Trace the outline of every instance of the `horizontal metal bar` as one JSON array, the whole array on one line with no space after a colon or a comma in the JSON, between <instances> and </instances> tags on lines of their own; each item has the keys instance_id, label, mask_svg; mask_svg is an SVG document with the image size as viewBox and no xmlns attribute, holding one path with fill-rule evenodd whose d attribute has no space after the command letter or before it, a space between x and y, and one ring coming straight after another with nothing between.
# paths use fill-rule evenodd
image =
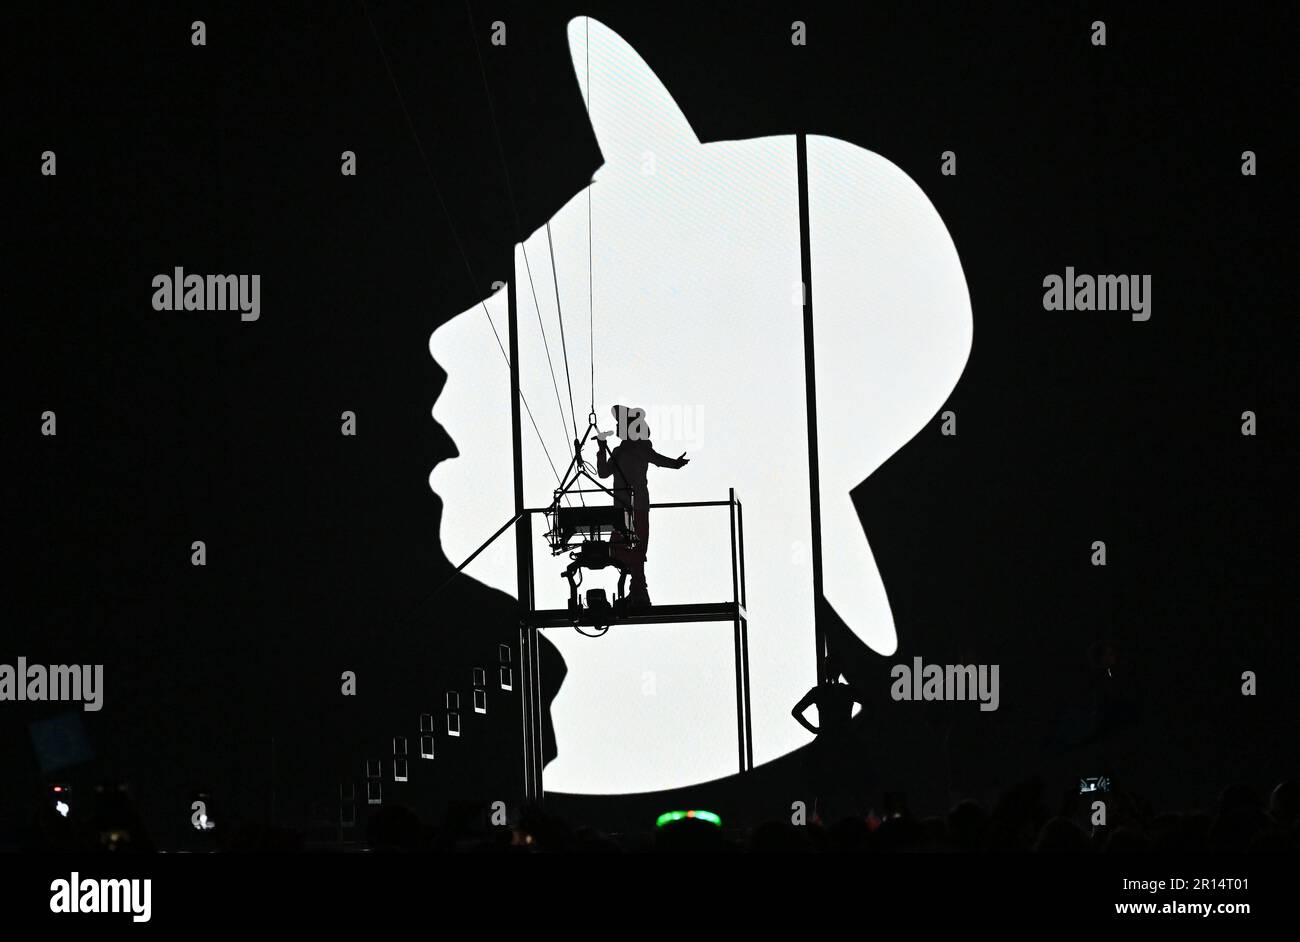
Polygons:
<instances>
[{"instance_id":1,"label":"horizontal metal bar","mask_svg":"<svg viewBox=\"0 0 1300 942\"><path fill-rule=\"evenodd\" d=\"M607 612L598 616L602 624L621 625L705 622L714 621L732 621L747 618L744 608L732 602L697 604L658 605L643 609L630 611L618 618ZM565 609L535 610L523 614L524 627L561 627L574 624L573 614ZM578 623L586 625L594 624L597 615L589 610L582 610Z\"/></svg>"},{"instance_id":2,"label":"horizontal metal bar","mask_svg":"<svg viewBox=\"0 0 1300 942\"><path fill-rule=\"evenodd\" d=\"M728 506L731 502L727 500L717 500L715 501L677 502L652 503L649 505L650 509L661 508L707 507L710 506Z\"/></svg>"},{"instance_id":3,"label":"horizontal metal bar","mask_svg":"<svg viewBox=\"0 0 1300 942\"><path fill-rule=\"evenodd\" d=\"M674 502L650 503L649 509L685 508L694 507L718 507L729 506L730 502L726 500L718 500L714 501ZM551 512L551 507L544 508L525 508L521 513L528 514L545 514Z\"/></svg>"}]
</instances>

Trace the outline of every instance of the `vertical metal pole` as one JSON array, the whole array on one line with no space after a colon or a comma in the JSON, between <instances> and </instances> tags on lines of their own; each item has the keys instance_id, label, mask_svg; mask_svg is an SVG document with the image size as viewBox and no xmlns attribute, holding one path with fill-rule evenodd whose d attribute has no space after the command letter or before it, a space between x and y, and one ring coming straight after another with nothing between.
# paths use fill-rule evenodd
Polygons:
<instances>
[{"instance_id":1,"label":"vertical metal pole","mask_svg":"<svg viewBox=\"0 0 1300 942\"><path fill-rule=\"evenodd\" d=\"M518 326L517 297L515 281L513 277L507 286L508 296L508 334L510 369L514 508L516 514L522 514L524 509L521 423L520 404L520 377L518 343ZM525 566L527 556L530 521L521 518L516 525L517 573L518 595L521 611L526 611L528 606L527 591L528 579Z\"/></svg>"},{"instance_id":2,"label":"vertical metal pole","mask_svg":"<svg viewBox=\"0 0 1300 942\"><path fill-rule=\"evenodd\" d=\"M752 720L747 630L747 619L742 617L740 621L741 650L742 654L744 695L744 710L746 757L746 769L753 769Z\"/></svg>"},{"instance_id":3,"label":"vertical metal pole","mask_svg":"<svg viewBox=\"0 0 1300 942\"><path fill-rule=\"evenodd\" d=\"M743 686L743 710L745 757L744 769L753 769L752 718L747 629L747 618L742 614L738 619L741 662L741 678ZM734 501L736 529L736 549L739 559L740 608L747 609L747 598L744 549L743 506L739 500L734 497L734 488L731 493Z\"/></svg>"},{"instance_id":4,"label":"vertical metal pole","mask_svg":"<svg viewBox=\"0 0 1300 942\"><path fill-rule=\"evenodd\" d=\"M811 264L807 151L806 134L800 133L796 137L800 244L803 296L803 325L809 459L813 589L817 678L818 683L825 682L826 664L825 628L821 616L823 601L823 586L818 448L814 333Z\"/></svg>"},{"instance_id":5,"label":"vertical metal pole","mask_svg":"<svg viewBox=\"0 0 1300 942\"><path fill-rule=\"evenodd\" d=\"M730 543L733 592L733 603L738 606L740 605L737 544L737 505L734 488L729 488L729 497Z\"/></svg>"},{"instance_id":6,"label":"vertical metal pole","mask_svg":"<svg viewBox=\"0 0 1300 942\"><path fill-rule=\"evenodd\" d=\"M519 628L518 661L518 675L522 720L522 740L524 759L524 801L532 801L534 796L532 757L532 705L531 676L529 672L530 659L528 649L529 629L521 624Z\"/></svg>"},{"instance_id":7,"label":"vertical metal pole","mask_svg":"<svg viewBox=\"0 0 1300 942\"><path fill-rule=\"evenodd\" d=\"M521 661L520 666L524 724L525 780L525 801L540 803L543 797L542 768L542 726L538 645L538 630L533 626L521 625L520 630Z\"/></svg>"},{"instance_id":8,"label":"vertical metal pole","mask_svg":"<svg viewBox=\"0 0 1300 942\"><path fill-rule=\"evenodd\" d=\"M531 519L524 511L524 488L523 481L520 367L519 363L517 294L515 280L508 282L509 357L510 361L514 508L516 514L521 515L516 527L517 571L518 597L522 614L533 609L531 593L532 586L531 565Z\"/></svg>"},{"instance_id":9,"label":"vertical metal pole","mask_svg":"<svg viewBox=\"0 0 1300 942\"><path fill-rule=\"evenodd\" d=\"M744 547L743 512L743 505L737 499L736 503L737 519L737 539L739 554L740 574L740 603L743 608L747 608L747 600Z\"/></svg>"},{"instance_id":10,"label":"vertical metal pole","mask_svg":"<svg viewBox=\"0 0 1300 942\"><path fill-rule=\"evenodd\" d=\"M530 613L537 608L536 599L534 563L532 554L533 548L533 531L532 527L533 515L526 512L519 523L524 530L524 565L527 576L527 583L526 608Z\"/></svg>"},{"instance_id":11,"label":"vertical metal pole","mask_svg":"<svg viewBox=\"0 0 1300 942\"><path fill-rule=\"evenodd\" d=\"M544 803L544 725L540 670L540 648L541 636L540 629L534 628L529 629L532 683L530 684L532 704L532 759L534 790L533 801L540 805Z\"/></svg>"},{"instance_id":12,"label":"vertical metal pole","mask_svg":"<svg viewBox=\"0 0 1300 942\"><path fill-rule=\"evenodd\" d=\"M742 645L741 622L738 611L733 621L733 636L736 694L738 749L738 770L742 772L746 771L746 728L744 678L744 654Z\"/></svg>"},{"instance_id":13,"label":"vertical metal pole","mask_svg":"<svg viewBox=\"0 0 1300 942\"><path fill-rule=\"evenodd\" d=\"M510 371L514 507L515 513L520 516L516 524L517 592L520 629L521 673L525 770L525 796L527 800L536 800L541 794L541 771L537 758L539 751L536 745L540 737L539 722L535 706L541 697L536 689L539 679L534 671L536 638L535 630L530 623L532 610L531 517L524 513L519 345L516 280L513 276L507 284L508 308L508 332Z\"/></svg>"},{"instance_id":14,"label":"vertical metal pole","mask_svg":"<svg viewBox=\"0 0 1300 942\"><path fill-rule=\"evenodd\" d=\"M739 771L744 772L746 768L746 725L744 679L744 651L742 642L738 572L737 539L737 506L734 488L729 488L730 547L733 595L733 634L737 713L738 741L738 759Z\"/></svg>"}]
</instances>

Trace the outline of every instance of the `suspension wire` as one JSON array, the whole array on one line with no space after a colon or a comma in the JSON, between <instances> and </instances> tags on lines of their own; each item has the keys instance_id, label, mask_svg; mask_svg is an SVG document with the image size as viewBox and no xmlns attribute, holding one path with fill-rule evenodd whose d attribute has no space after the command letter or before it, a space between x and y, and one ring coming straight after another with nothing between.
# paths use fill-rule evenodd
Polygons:
<instances>
[{"instance_id":1,"label":"suspension wire","mask_svg":"<svg viewBox=\"0 0 1300 942\"><path fill-rule=\"evenodd\" d=\"M576 425L576 413L574 409L570 371L559 290L555 256L549 220L546 227L548 246L550 256L557 307L557 318L559 323L561 340L570 405L570 413L573 425L574 439L574 463L581 469L586 463L581 457L581 446ZM579 489L579 496L582 506L586 507L585 496Z\"/></svg>"},{"instance_id":2,"label":"suspension wire","mask_svg":"<svg viewBox=\"0 0 1300 942\"><path fill-rule=\"evenodd\" d=\"M546 225L546 231L556 297L557 309L557 318L559 322L562 346L570 405L570 411L573 422L574 436L577 440L576 413L574 407L571 378L567 353L567 344L565 339L564 324L558 284L558 277L550 224L549 219Z\"/></svg>"},{"instance_id":3,"label":"suspension wire","mask_svg":"<svg viewBox=\"0 0 1300 942\"><path fill-rule=\"evenodd\" d=\"M558 384L540 307L525 243L520 243L524 259L526 270L544 346L547 362L552 380L558 409L560 414L562 431L566 438L568 434L561 398L558 389ZM574 426L575 439L577 437L575 421ZM567 350L565 356L567 363Z\"/></svg>"},{"instance_id":4,"label":"suspension wire","mask_svg":"<svg viewBox=\"0 0 1300 942\"><path fill-rule=\"evenodd\" d=\"M523 227L504 150L503 141L483 57L479 46L471 4L466 0L466 11L473 45L480 72L506 188L514 219L536 312L561 420L562 428L565 424L557 379L542 316L523 234ZM564 345L563 323L561 318L560 329L567 374L568 366L567 349ZM574 440L577 441L576 416L573 420ZM573 414L571 387L570 382L571 417ZM566 498L571 506L571 497L566 493ZM580 499L585 507L585 498L580 494ZM558 282L556 282L557 302L558 304ZM554 260L552 255L553 277L554 273ZM564 432L566 439L568 434L566 428Z\"/></svg>"},{"instance_id":5,"label":"suspension wire","mask_svg":"<svg viewBox=\"0 0 1300 942\"><path fill-rule=\"evenodd\" d=\"M595 416L594 389L594 272L592 262L592 193L593 185L589 184L587 189L588 201L588 249L589 271L589 353L591 373L591 415ZM584 17L585 39L586 105L588 120L590 124L591 107L589 17Z\"/></svg>"},{"instance_id":6,"label":"suspension wire","mask_svg":"<svg viewBox=\"0 0 1300 942\"><path fill-rule=\"evenodd\" d=\"M365 0L360 0L364 15L391 84L425 170L448 225L449 231L467 272L472 286L477 290L477 282L468 256L433 172L424 149L391 68L390 63L368 10ZM550 455L522 389L519 395L557 482L560 481L559 473ZM511 368L510 360L484 300L479 302L486 316L508 368Z\"/></svg>"},{"instance_id":7,"label":"suspension wire","mask_svg":"<svg viewBox=\"0 0 1300 942\"><path fill-rule=\"evenodd\" d=\"M548 462L558 483L562 483L560 476L546 446L537 423L533 415L521 388L519 394L537 438L543 449ZM483 309L500 350L509 368L510 364L509 358L498 332L484 303Z\"/></svg>"}]
</instances>

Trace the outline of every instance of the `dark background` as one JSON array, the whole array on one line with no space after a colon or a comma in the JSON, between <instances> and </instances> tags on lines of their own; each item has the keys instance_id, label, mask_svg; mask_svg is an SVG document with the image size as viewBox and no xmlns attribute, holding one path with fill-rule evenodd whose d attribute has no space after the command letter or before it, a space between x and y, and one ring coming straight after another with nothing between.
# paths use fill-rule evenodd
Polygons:
<instances>
[{"instance_id":1,"label":"dark background","mask_svg":"<svg viewBox=\"0 0 1300 942\"><path fill-rule=\"evenodd\" d=\"M703 142L804 131L838 137L887 156L924 188L952 233L968 280L976 327L970 363L947 406L958 412L958 437L940 438L936 420L854 494L891 600L901 648L885 660L831 635L874 702L862 723L881 787L904 791L927 812L1036 773L1056 788L1103 771L1164 807L1206 803L1229 781L1265 786L1296 774L1294 439L1293 151L1295 22L1271 8L1194 15L1132 4L751 4L474 3L464 4L298 3L7 6L3 393L5 606L0 662L104 663L106 709L82 718L98 760L63 776L128 780L163 840L188 828L190 791L209 789L227 820L329 824L339 781L360 781L363 758L381 756L452 688L467 701L471 666L495 667L497 643L516 637L508 599L464 581L432 602L420 601L451 571L437 540L440 507L426 476L453 446L429 415L444 377L426 351L430 332L511 276L511 247L582 187L600 162L566 47L566 21L588 13L618 31L656 70ZM438 736L439 758L399 796L432 817L451 799L515 801L520 781L518 698L492 689L487 718L464 711L465 737ZM573 816L613 822L688 799L773 817L803 795L796 757L715 786L636 801L556 799ZM994 714L888 701L889 664L914 656L1001 664L1001 709ZM179 265L192 272L262 274L262 319L245 325L235 313L153 312L151 277ZM1125 313L1042 311L1042 278L1070 264L1080 272L1152 274L1152 320L1134 324ZM27 727L66 710L57 704L0 704L0 830L20 824L43 785ZM1090 644L1113 638L1132 709L1117 729L1099 727ZM339 696L341 671L358 672L360 697ZM358 437L338 434L343 409L358 413ZM358 153L358 177L339 175L341 151ZM58 437L38 434L44 409L58 413ZM793 19L808 23L808 47L790 46ZM57 151L58 177L39 175L44 149ZM1258 437L1239 434L1244 409L1259 414ZM1259 673L1259 696L1240 696L1245 669ZM207 568L189 565L194 539L207 541ZM207 22L207 47L190 45L191 20ZM940 153L957 152L958 176L940 176ZM1107 541L1109 566L1089 565L1095 539ZM1092 20L1106 20L1108 46L1090 45ZM1259 176L1240 175L1245 149L1258 153ZM487 43L496 19L507 22L507 47ZM509 173L506 185L484 73Z\"/></svg>"}]
</instances>

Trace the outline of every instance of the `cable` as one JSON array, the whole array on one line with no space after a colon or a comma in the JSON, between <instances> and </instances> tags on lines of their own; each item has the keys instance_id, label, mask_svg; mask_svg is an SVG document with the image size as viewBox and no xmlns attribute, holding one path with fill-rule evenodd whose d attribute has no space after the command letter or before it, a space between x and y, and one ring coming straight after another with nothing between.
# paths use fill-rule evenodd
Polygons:
<instances>
[{"instance_id":1,"label":"cable","mask_svg":"<svg viewBox=\"0 0 1300 942\"><path fill-rule=\"evenodd\" d=\"M573 424L575 461L579 460L578 432L576 426L576 414L574 410L566 342L559 294L554 252L549 220L546 224L547 237L557 304L557 315L559 322L563 356L569 394L571 417ZM534 301L538 311L539 325L541 321L540 305L533 289ZM585 507L585 496L579 491L580 503ZM531 268L528 269L529 279L532 285ZM550 365L549 347L547 349L548 365ZM555 374L552 366L553 386L555 383ZM560 404L561 417L563 426L563 410ZM559 404L559 394L556 388L557 404ZM527 267L528 260L525 252L525 262ZM545 344L545 333L543 328L543 338ZM572 506L571 496L569 499L570 506Z\"/></svg>"},{"instance_id":2,"label":"cable","mask_svg":"<svg viewBox=\"0 0 1300 942\"><path fill-rule=\"evenodd\" d=\"M557 403L561 418L562 428L564 427L563 410L549 345L545 330L530 264L526 249L526 241L523 237L523 228L504 150L503 141L496 115L494 100L490 90L485 64L478 42L470 0L466 0L467 19L488 107L488 111L493 130L509 201L516 225L516 232L522 253L542 337ZM573 422L575 440L577 436L576 425L576 417ZM557 474L557 480L563 488L563 482ZM572 507L572 499L566 495L568 502ZM564 432L566 439L569 431L564 428ZM567 371L567 348L565 354ZM563 334L563 326L561 321L561 331Z\"/></svg>"},{"instance_id":3,"label":"cable","mask_svg":"<svg viewBox=\"0 0 1300 942\"><path fill-rule=\"evenodd\" d=\"M521 241L520 246L524 258L526 270L542 337L547 361L553 383L557 404L561 418L562 430L566 437L568 433L564 420L562 403L558 388L558 383L553 365L553 360L549 350L549 344L545 330L539 303L529 261L526 250L526 244ZM577 437L575 420L574 425L574 437ZM565 357L567 363L567 351Z\"/></svg>"},{"instance_id":4,"label":"cable","mask_svg":"<svg viewBox=\"0 0 1300 942\"><path fill-rule=\"evenodd\" d=\"M546 447L539 428L521 388L520 398L528 415L530 422L541 445L555 477L558 483L562 484L558 471ZM485 304L483 305L484 312L508 367L510 367L510 361L498 333Z\"/></svg>"},{"instance_id":5,"label":"cable","mask_svg":"<svg viewBox=\"0 0 1300 942\"><path fill-rule=\"evenodd\" d=\"M591 397L590 414L595 416L594 391L594 273L592 261L592 194L593 184L588 185L588 245L589 267L589 353L591 373ZM589 17L585 17L585 63L587 95L586 102L588 119L590 124L591 106Z\"/></svg>"},{"instance_id":6,"label":"cable","mask_svg":"<svg viewBox=\"0 0 1300 942\"><path fill-rule=\"evenodd\" d=\"M468 274L472 286L477 286L472 267L435 177L392 70L390 63L364 0L360 1L367 23L396 96L401 110L433 189L436 198L446 219L451 236ZM519 394L558 484L559 475L521 388ZM480 300L480 305L483 309L508 367L512 366L484 301Z\"/></svg>"},{"instance_id":7,"label":"cable","mask_svg":"<svg viewBox=\"0 0 1300 942\"><path fill-rule=\"evenodd\" d=\"M549 219L546 225L548 246L551 262L557 307L557 314L560 330L570 405L575 441L578 437L576 425L576 412L574 408L571 378L567 353L567 343L565 338L564 325L558 285L558 276Z\"/></svg>"}]
</instances>

